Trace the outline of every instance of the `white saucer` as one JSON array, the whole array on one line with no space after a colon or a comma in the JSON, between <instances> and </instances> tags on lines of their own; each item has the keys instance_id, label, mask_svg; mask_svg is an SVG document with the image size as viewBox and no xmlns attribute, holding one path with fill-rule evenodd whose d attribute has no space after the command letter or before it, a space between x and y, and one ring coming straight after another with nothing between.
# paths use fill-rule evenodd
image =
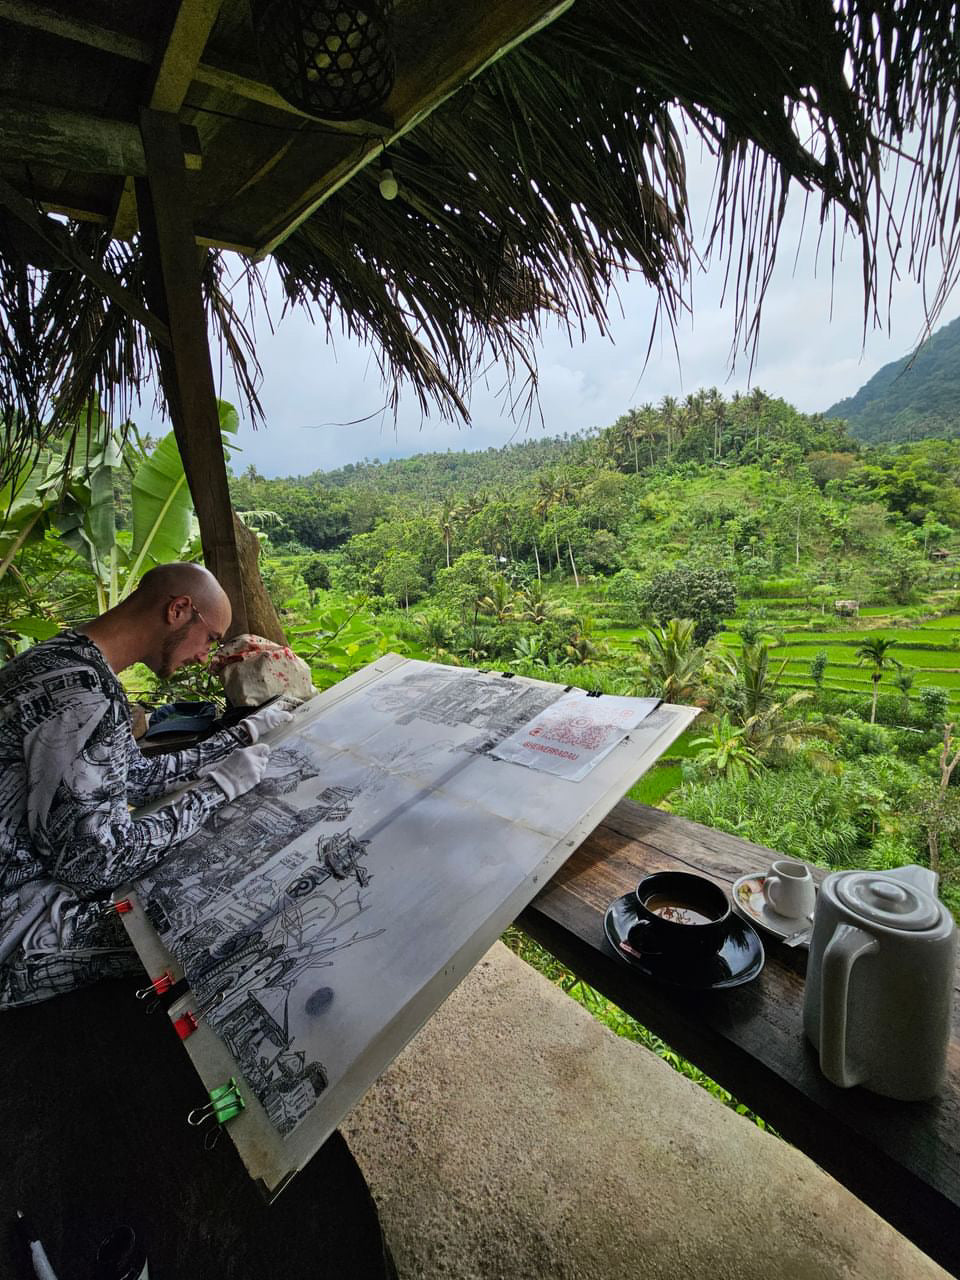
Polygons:
<instances>
[{"instance_id":1,"label":"white saucer","mask_svg":"<svg viewBox=\"0 0 960 1280\"><path fill-rule=\"evenodd\" d=\"M766 902L763 892L766 875L759 874L741 876L732 886L732 900L734 909L745 919L781 939L787 939L805 929L812 929L812 917L786 917L773 910ZM809 946L809 937L799 941L794 945Z\"/></svg>"}]
</instances>

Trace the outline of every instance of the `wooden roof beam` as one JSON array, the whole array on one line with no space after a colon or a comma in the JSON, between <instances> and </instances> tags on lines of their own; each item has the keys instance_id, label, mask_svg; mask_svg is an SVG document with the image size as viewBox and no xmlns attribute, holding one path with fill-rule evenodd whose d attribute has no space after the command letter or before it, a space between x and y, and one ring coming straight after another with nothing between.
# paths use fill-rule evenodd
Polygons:
<instances>
[{"instance_id":1,"label":"wooden roof beam","mask_svg":"<svg viewBox=\"0 0 960 1280\"><path fill-rule=\"evenodd\" d=\"M382 153L385 148L424 121L440 105L466 83L532 35L551 23L571 6L574 0L489 0L485 5L454 5L446 7L430 28L430 46L422 67L417 67L416 84L408 87L399 83L384 108L394 121L394 126L384 139L362 142L357 150L313 179L283 213L261 232L255 257L263 258L285 241L321 204Z\"/></svg>"},{"instance_id":2,"label":"wooden roof beam","mask_svg":"<svg viewBox=\"0 0 960 1280\"><path fill-rule=\"evenodd\" d=\"M65 170L110 176L142 176L147 172L142 138L136 124L68 111L18 99L0 98L0 163L17 162L48 165ZM185 166L189 169L199 169L202 157L199 135L192 126L183 125L179 127Z\"/></svg>"},{"instance_id":3,"label":"wooden roof beam","mask_svg":"<svg viewBox=\"0 0 960 1280\"><path fill-rule=\"evenodd\" d=\"M152 88L147 102L151 109L176 114L182 106L190 86L196 76L197 68L222 4L224 0L179 0L166 43L157 63Z\"/></svg>"},{"instance_id":4,"label":"wooden roof beam","mask_svg":"<svg viewBox=\"0 0 960 1280\"><path fill-rule=\"evenodd\" d=\"M26 0L0 0L0 18L25 28L40 31L121 58L147 65L154 65L156 54L151 44L135 36L72 18L58 10ZM302 119L314 119L285 100L274 89L259 78L255 65L240 67L228 63L211 49L194 68L193 81L206 86ZM383 124L368 121L326 121L327 127L349 134L387 134ZM185 42L190 24L184 19L185 28L178 40ZM168 77L172 77L174 60L171 56Z\"/></svg>"},{"instance_id":5,"label":"wooden roof beam","mask_svg":"<svg viewBox=\"0 0 960 1280\"><path fill-rule=\"evenodd\" d=\"M222 4L224 0L182 0L173 15L165 45L156 61L153 78L146 100L151 109L177 114L182 106ZM134 176L127 174L118 192L110 230L111 237L129 239L136 233L138 222Z\"/></svg>"},{"instance_id":6,"label":"wooden roof beam","mask_svg":"<svg viewBox=\"0 0 960 1280\"><path fill-rule=\"evenodd\" d=\"M38 212L31 203L4 179L0 177L0 203L29 228L63 261L64 265L80 272L92 280L103 293L146 328L159 344L170 348L171 336L168 326L117 280L113 275L92 259L77 244L67 228L52 218Z\"/></svg>"}]
</instances>

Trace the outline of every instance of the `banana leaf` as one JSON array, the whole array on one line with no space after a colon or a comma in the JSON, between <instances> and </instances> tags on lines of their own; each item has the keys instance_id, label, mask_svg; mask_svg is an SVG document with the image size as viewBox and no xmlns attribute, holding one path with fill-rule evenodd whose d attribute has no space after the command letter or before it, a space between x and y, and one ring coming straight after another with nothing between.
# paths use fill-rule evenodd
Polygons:
<instances>
[{"instance_id":1,"label":"banana leaf","mask_svg":"<svg viewBox=\"0 0 960 1280\"><path fill-rule=\"evenodd\" d=\"M172 432L162 438L154 450L138 467L133 479L132 507L133 523L133 561L128 572L123 594L128 596L144 571L154 565L177 560L190 538L193 506L175 437Z\"/></svg>"}]
</instances>

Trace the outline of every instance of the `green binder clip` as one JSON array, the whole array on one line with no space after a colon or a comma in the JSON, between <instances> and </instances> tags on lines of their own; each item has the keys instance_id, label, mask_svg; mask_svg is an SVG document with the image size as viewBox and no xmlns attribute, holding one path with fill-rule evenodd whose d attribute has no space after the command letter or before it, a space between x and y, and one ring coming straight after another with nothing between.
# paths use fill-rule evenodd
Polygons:
<instances>
[{"instance_id":1,"label":"green binder clip","mask_svg":"<svg viewBox=\"0 0 960 1280\"><path fill-rule=\"evenodd\" d=\"M187 1123L193 1126L200 1126L213 1117L220 1127L239 1114L245 1107L245 1103L239 1091L239 1087L235 1077L231 1077L226 1083L209 1091L210 1102L201 1108L195 1108L188 1114Z\"/></svg>"}]
</instances>

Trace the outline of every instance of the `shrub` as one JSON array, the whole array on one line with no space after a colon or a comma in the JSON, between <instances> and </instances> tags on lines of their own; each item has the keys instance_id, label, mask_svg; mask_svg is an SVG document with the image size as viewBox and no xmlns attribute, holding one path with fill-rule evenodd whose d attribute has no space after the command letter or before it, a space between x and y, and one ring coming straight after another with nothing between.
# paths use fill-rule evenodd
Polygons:
<instances>
[{"instance_id":1,"label":"shrub","mask_svg":"<svg viewBox=\"0 0 960 1280\"><path fill-rule=\"evenodd\" d=\"M736 601L733 581L725 570L680 564L656 575L644 590L643 597L650 614L663 625L675 618L689 618L695 622L694 638L697 644L703 644L719 631L723 618L734 613Z\"/></svg>"},{"instance_id":2,"label":"shrub","mask_svg":"<svg viewBox=\"0 0 960 1280\"><path fill-rule=\"evenodd\" d=\"M938 686L926 686L919 689L918 696L921 707L921 722L924 727L932 727L946 722L948 713L949 696L946 690Z\"/></svg>"}]
</instances>

